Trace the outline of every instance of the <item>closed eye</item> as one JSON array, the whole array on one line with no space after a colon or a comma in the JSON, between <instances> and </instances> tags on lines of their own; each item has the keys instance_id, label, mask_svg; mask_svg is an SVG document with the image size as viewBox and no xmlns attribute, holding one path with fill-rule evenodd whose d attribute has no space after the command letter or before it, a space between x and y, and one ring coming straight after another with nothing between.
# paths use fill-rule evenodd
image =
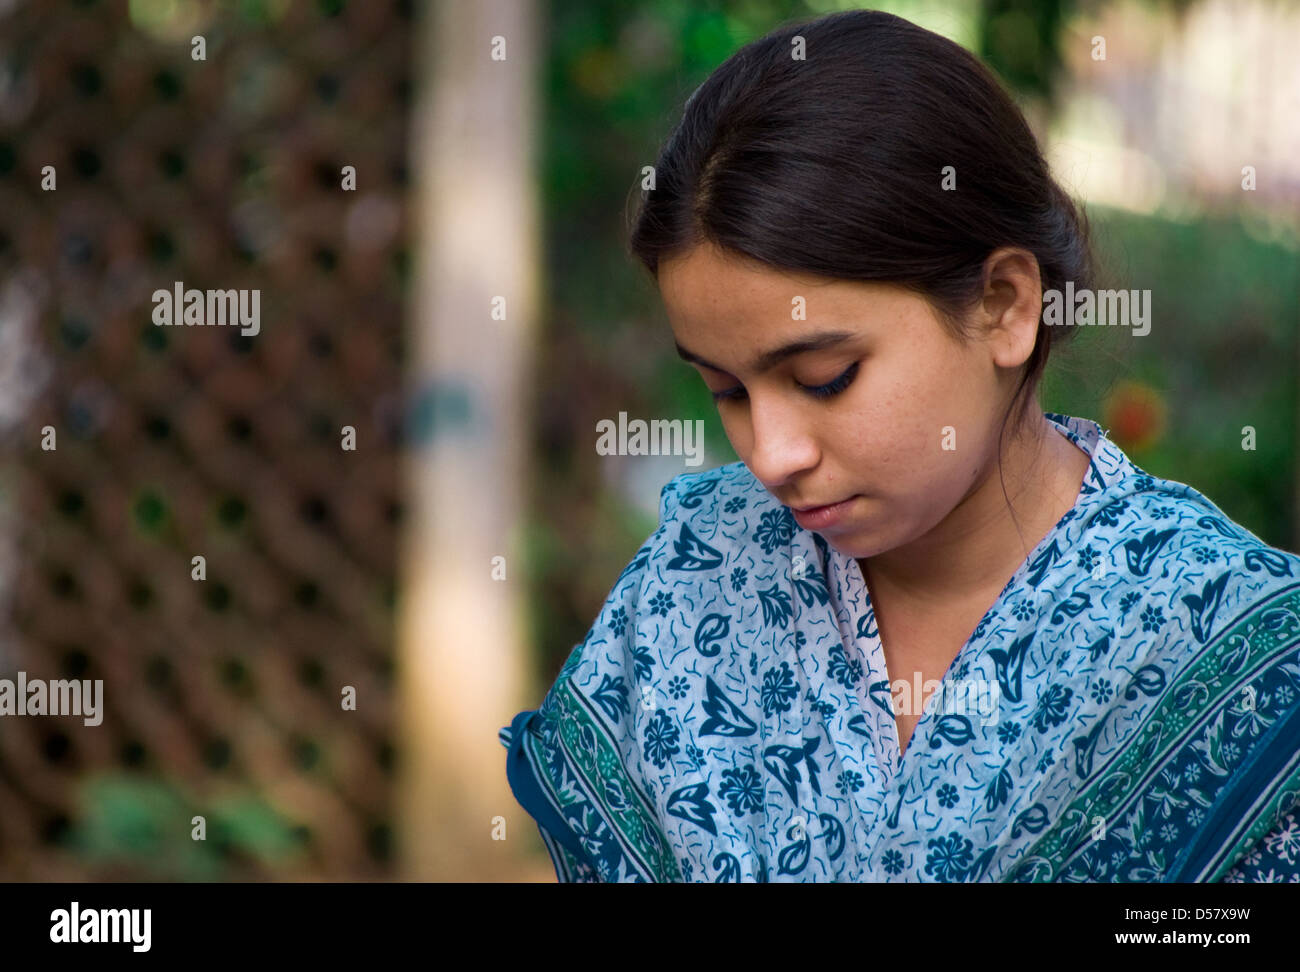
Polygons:
<instances>
[{"instance_id":1,"label":"closed eye","mask_svg":"<svg viewBox=\"0 0 1300 972\"><path fill-rule=\"evenodd\" d=\"M839 376L829 383L819 386L799 386L816 399L827 399L845 390L853 380L857 373L860 362L854 362ZM742 385L734 388L712 393L712 397L715 402L739 400L748 397Z\"/></svg>"}]
</instances>

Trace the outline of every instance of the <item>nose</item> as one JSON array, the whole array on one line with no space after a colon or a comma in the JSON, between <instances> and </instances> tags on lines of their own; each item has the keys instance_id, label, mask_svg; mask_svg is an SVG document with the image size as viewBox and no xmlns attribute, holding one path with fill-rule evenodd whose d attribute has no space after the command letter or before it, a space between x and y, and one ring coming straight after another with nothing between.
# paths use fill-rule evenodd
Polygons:
<instances>
[{"instance_id":1,"label":"nose","mask_svg":"<svg viewBox=\"0 0 1300 972\"><path fill-rule=\"evenodd\" d=\"M751 396L750 414L752 442L748 464L751 471L770 492L781 489L793 478L816 466L819 459L819 448L804 418L788 406L770 399L765 404Z\"/></svg>"}]
</instances>

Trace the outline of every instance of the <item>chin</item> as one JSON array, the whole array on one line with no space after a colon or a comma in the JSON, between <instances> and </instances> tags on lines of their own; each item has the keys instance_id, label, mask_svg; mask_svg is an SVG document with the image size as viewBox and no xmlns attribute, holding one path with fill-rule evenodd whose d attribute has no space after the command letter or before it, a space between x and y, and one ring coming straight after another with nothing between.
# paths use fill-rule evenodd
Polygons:
<instances>
[{"instance_id":1,"label":"chin","mask_svg":"<svg viewBox=\"0 0 1300 972\"><path fill-rule=\"evenodd\" d=\"M854 559L866 559L891 549L892 545L875 538L863 537L861 532L829 533L818 532L823 537L829 545L845 556Z\"/></svg>"}]
</instances>

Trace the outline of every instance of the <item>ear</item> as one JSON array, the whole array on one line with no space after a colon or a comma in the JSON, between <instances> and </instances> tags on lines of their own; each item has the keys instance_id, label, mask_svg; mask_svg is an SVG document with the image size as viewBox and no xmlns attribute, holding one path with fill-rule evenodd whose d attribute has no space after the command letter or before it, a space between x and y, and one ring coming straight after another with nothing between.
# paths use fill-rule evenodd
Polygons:
<instances>
[{"instance_id":1,"label":"ear","mask_svg":"<svg viewBox=\"0 0 1300 972\"><path fill-rule=\"evenodd\" d=\"M1004 247L994 251L985 261L983 294L981 308L985 322L985 338L996 366L1015 369L1028 360L1034 348L1042 315L1042 290L1040 269L1035 255L1022 248Z\"/></svg>"}]
</instances>

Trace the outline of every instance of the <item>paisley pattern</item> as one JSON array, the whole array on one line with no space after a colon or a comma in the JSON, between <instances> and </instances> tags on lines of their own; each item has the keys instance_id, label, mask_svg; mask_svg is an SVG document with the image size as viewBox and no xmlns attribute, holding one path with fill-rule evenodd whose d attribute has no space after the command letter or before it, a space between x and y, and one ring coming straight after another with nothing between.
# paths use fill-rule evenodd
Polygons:
<instances>
[{"instance_id":1,"label":"paisley pattern","mask_svg":"<svg viewBox=\"0 0 1300 972\"><path fill-rule=\"evenodd\" d=\"M866 583L858 563L797 523L740 462L671 479L661 493L659 526L620 575L590 631L574 649L538 709L522 711L499 732L513 794L536 821L561 881L1300 881L1300 572L1300 556L1268 547L1190 486L1145 474L1090 420L1044 413L1091 461L1077 501L1028 556L959 651L901 755L889 682ZM991 708L950 705L961 685L997 683Z\"/></svg>"}]
</instances>

